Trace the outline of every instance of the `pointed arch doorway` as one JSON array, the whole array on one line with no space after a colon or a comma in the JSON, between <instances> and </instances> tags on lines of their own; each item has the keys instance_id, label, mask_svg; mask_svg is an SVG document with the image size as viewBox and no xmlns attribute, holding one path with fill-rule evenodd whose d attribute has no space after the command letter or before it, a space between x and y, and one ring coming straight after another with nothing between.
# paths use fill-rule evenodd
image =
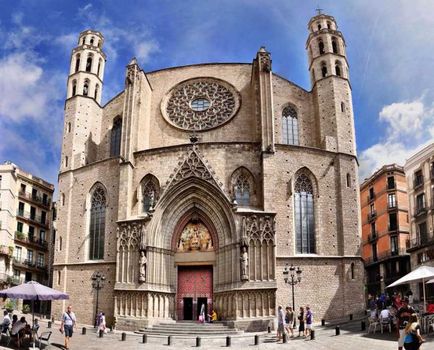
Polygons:
<instances>
[{"instance_id":1,"label":"pointed arch doorway","mask_svg":"<svg viewBox=\"0 0 434 350\"><path fill-rule=\"evenodd\" d=\"M215 260L215 248L217 245L217 238L215 233L214 226L206 217L197 211L194 211L180 220L175 230L174 239L172 245L175 252L175 260L177 276L176 315L177 320L198 320L202 306L204 307L206 316L211 311L213 302L213 281Z\"/></svg>"}]
</instances>

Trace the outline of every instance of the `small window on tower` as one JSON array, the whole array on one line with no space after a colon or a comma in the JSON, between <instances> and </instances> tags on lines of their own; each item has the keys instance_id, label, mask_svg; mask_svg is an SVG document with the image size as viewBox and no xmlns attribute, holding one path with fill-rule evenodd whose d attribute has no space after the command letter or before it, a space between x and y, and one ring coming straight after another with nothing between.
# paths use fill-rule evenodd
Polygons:
<instances>
[{"instance_id":1,"label":"small window on tower","mask_svg":"<svg viewBox=\"0 0 434 350\"><path fill-rule=\"evenodd\" d=\"M322 78L323 76L323 78L327 76L327 67L324 61L321 66Z\"/></svg>"},{"instance_id":2,"label":"small window on tower","mask_svg":"<svg viewBox=\"0 0 434 350\"><path fill-rule=\"evenodd\" d=\"M319 52L320 54L324 54L325 53L324 44L322 40L320 40L319 43Z\"/></svg>"},{"instance_id":3,"label":"small window on tower","mask_svg":"<svg viewBox=\"0 0 434 350\"><path fill-rule=\"evenodd\" d=\"M97 74L99 77L101 67L102 61L103 60L99 59L97 70Z\"/></svg>"},{"instance_id":4,"label":"small window on tower","mask_svg":"<svg viewBox=\"0 0 434 350\"><path fill-rule=\"evenodd\" d=\"M83 37L82 44L83 46L85 43L85 39L87 38Z\"/></svg>"},{"instance_id":5,"label":"small window on tower","mask_svg":"<svg viewBox=\"0 0 434 350\"><path fill-rule=\"evenodd\" d=\"M317 28L318 26L318 31L321 30L322 27L320 23L318 23Z\"/></svg>"},{"instance_id":6,"label":"small window on tower","mask_svg":"<svg viewBox=\"0 0 434 350\"><path fill-rule=\"evenodd\" d=\"M341 63L338 61L336 61L335 67L336 75L338 76L342 76L341 71Z\"/></svg>"},{"instance_id":7,"label":"small window on tower","mask_svg":"<svg viewBox=\"0 0 434 350\"><path fill-rule=\"evenodd\" d=\"M72 96L75 96L76 95L76 91L77 83L75 79L72 83Z\"/></svg>"},{"instance_id":8,"label":"small window on tower","mask_svg":"<svg viewBox=\"0 0 434 350\"><path fill-rule=\"evenodd\" d=\"M71 131L71 124L72 123L68 122L67 127L67 132L70 133Z\"/></svg>"},{"instance_id":9,"label":"small window on tower","mask_svg":"<svg viewBox=\"0 0 434 350\"><path fill-rule=\"evenodd\" d=\"M99 86L97 83L95 87L95 91L94 98L97 99L98 98L99 90Z\"/></svg>"},{"instance_id":10,"label":"small window on tower","mask_svg":"<svg viewBox=\"0 0 434 350\"><path fill-rule=\"evenodd\" d=\"M90 44L91 45L93 46L94 42L94 37L91 37Z\"/></svg>"},{"instance_id":11,"label":"small window on tower","mask_svg":"<svg viewBox=\"0 0 434 350\"><path fill-rule=\"evenodd\" d=\"M327 22L327 28L330 29L331 29L331 22Z\"/></svg>"},{"instance_id":12,"label":"small window on tower","mask_svg":"<svg viewBox=\"0 0 434 350\"><path fill-rule=\"evenodd\" d=\"M78 72L79 71L80 63L80 56L79 53L76 57L75 72Z\"/></svg>"},{"instance_id":13,"label":"small window on tower","mask_svg":"<svg viewBox=\"0 0 434 350\"><path fill-rule=\"evenodd\" d=\"M64 163L66 168L67 166L68 168L68 156L65 156Z\"/></svg>"},{"instance_id":14,"label":"small window on tower","mask_svg":"<svg viewBox=\"0 0 434 350\"><path fill-rule=\"evenodd\" d=\"M338 54L338 47L337 42L335 38L333 38L332 41L332 47L333 53Z\"/></svg>"},{"instance_id":15,"label":"small window on tower","mask_svg":"<svg viewBox=\"0 0 434 350\"><path fill-rule=\"evenodd\" d=\"M89 55L86 62L86 72L91 72L92 64L92 57L93 56Z\"/></svg>"},{"instance_id":16,"label":"small window on tower","mask_svg":"<svg viewBox=\"0 0 434 350\"><path fill-rule=\"evenodd\" d=\"M83 94L84 96L88 96L89 90L89 82L90 81L86 80L83 87Z\"/></svg>"},{"instance_id":17,"label":"small window on tower","mask_svg":"<svg viewBox=\"0 0 434 350\"><path fill-rule=\"evenodd\" d=\"M345 112L345 106L344 102L341 102L341 112Z\"/></svg>"},{"instance_id":18,"label":"small window on tower","mask_svg":"<svg viewBox=\"0 0 434 350\"><path fill-rule=\"evenodd\" d=\"M351 175L348 173L347 172L346 179L346 184L347 188L350 188L351 186Z\"/></svg>"}]
</instances>

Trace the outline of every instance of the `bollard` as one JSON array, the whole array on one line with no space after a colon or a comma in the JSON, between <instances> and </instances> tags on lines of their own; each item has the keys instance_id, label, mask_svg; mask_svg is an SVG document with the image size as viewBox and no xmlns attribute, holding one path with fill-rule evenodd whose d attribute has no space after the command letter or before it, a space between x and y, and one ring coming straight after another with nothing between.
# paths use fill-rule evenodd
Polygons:
<instances>
[{"instance_id":1,"label":"bollard","mask_svg":"<svg viewBox=\"0 0 434 350\"><path fill-rule=\"evenodd\" d=\"M201 338L200 337L196 337L196 347L200 347L201 345Z\"/></svg>"},{"instance_id":2,"label":"bollard","mask_svg":"<svg viewBox=\"0 0 434 350\"><path fill-rule=\"evenodd\" d=\"M283 333L282 341L283 343L287 343L287 337L286 333Z\"/></svg>"},{"instance_id":3,"label":"bollard","mask_svg":"<svg viewBox=\"0 0 434 350\"><path fill-rule=\"evenodd\" d=\"M126 341L126 334L124 331L121 335L121 339L122 341Z\"/></svg>"},{"instance_id":4,"label":"bollard","mask_svg":"<svg viewBox=\"0 0 434 350\"><path fill-rule=\"evenodd\" d=\"M340 335L340 326L336 326L335 329L335 334L336 336Z\"/></svg>"},{"instance_id":5,"label":"bollard","mask_svg":"<svg viewBox=\"0 0 434 350\"><path fill-rule=\"evenodd\" d=\"M349 316L351 322L353 319L353 314L351 314Z\"/></svg>"},{"instance_id":6,"label":"bollard","mask_svg":"<svg viewBox=\"0 0 434 350\"><path fill-rule=\"evenodd\" d=\"M143 334L142 341L143 343L147 343L147 335L145 334Z\"/></svg>"},{"instance_id":7,"label":"bollard","mask_svg":"<svg viewBox=\"0 0 434 350\"><path fill-rule=\"evenodd\" d=\"M361 321L361 330L364 331L366 330L366 325L365 321Z\"/></svg>"},{"instance_id":8,"label":"bollard","mask_svg":"<svg viewBox=\"0 0 434 350\"><path fill-rule=\"evenodd\" d=\"M86 333L86 329L84 326L82 329L82 335L85 335Z\"/></svg>"},{"instance_id":9,"label":"bollard","mask_svg":"<svg viewBox=\"0 0 434 350\"><path fill-rule=\"evenodd\" d=\"M99 331L99 338L103 338L104 332L101 328Z\"/></svg>"},{"instance_id":10,"label":"bollard","mask_svg":"<svg viewBox=\"0 0 434 350\"><path fill-rule=\"evenodd\" d=\"M231 338L232 337L228 336L226 338L226 347L230 347L231 345Z\"/></svg>"},{"instance_id":11,"label":"bollard","mask_svg":"<svg viewBox=\"0 0 434 350\"><path fill-rule=\"evenodd\" d=\"M254 345L259 345L259 335L255 335L254 338Z\"/></svg>"},{"instance_id":12,"label":"bollard","mask_svg":"<svg viewBox=\"0 0 434 350\"><path fill-rule=\"evenodd\" d=\"M113 325L112 325L109 327L111 333L112 331L113 333Z\"/></svg>"},{"instance_id":13,"label":"bollard","mask_svg":"<svg viewBox=\"0 0 434 350\"><path fill-rule=\"evenodd\" d=\"M271 328L269 325L267 329L268 333L271 333Z\"/></svg>"},{"instance_id":14,"label":"bollard","mask_svg":"<svg viewBox=\"0 0 434 350\"><path fill-rule=\"evenodd\" d=\"M322 319L321 322L321 326L325 326L325 319Z\"/></svg>"},{"instance_id":15,"label":"bollard","mask_svg":"<svg viewBox=\"0 0 434 350\"><path fill-rule=\"evenodd\" d=\"M171 336L168 336L167 345L170 346L171 344Z\"/></svg>"},{"instance_id":16,"label":"bollard","mask_svg":"<svg viewBox=\"0 0 434 350\"><path fill-rule=\"evenodd\" d=\"M310 339L313 340L315 340L315 330L311 329L310 335Z\"/></svg>"}]
</instances>

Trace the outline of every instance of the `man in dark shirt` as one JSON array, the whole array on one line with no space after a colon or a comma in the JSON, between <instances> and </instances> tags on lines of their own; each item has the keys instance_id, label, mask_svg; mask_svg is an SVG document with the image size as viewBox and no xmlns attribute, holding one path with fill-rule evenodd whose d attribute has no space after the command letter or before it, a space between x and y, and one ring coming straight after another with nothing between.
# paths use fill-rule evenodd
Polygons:
<instances>
[{"instance_id":1,"label":"man in dark shirt","mask_svg":"<svg viewBox=\"0 0 434 350\"><path fill-rule=\"evenodd\" d=\"M411 314L415 313L415 310L410 306L409 305L409 299L407 296L402 299L402 305L399 309L396 315L397 317L397 325L399 333L398 346L398 350L402 350L403 349L405 334L405 328L410 318Z\"/></svg>"}]
</instances>

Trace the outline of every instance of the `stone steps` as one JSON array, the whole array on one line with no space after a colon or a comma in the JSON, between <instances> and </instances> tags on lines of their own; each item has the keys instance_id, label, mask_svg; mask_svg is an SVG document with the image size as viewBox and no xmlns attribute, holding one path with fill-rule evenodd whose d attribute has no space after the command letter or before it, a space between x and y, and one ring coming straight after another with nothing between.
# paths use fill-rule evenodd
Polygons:
<instances>
[{"instance_id":1,"label":"stone steps","mask_svg":"<svg viewBox=\"0 0 434 350\"><path fill-rule=\"evenodd\" d=\"M217 323L211 324L207 323L203 324L200 324L196 322L178 322L174 323L160 323L153 326L149 328L141 329L135 333L142 334L157 335L190 336L194 336L198 335L202 336L233 335L242 334L243 332L233 328L227 326L222 323Z\"/></svg>"}]
</instances>

